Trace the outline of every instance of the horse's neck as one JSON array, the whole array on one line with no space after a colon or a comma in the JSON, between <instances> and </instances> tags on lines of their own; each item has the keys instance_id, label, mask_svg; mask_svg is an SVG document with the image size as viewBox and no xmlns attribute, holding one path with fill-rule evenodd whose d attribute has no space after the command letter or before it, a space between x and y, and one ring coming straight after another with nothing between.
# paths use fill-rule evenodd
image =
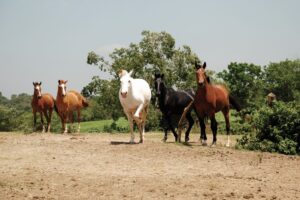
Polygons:
<instances>
[{"instance_id":1,"label":"horse's neck","mask_svg":"<svg viewBox=\"0 0 300 200\"><path fill-rule=\"evenodd\" d=\"M38 94L34 93L33 96L33 101L37 102L38 100Z\"/></svg>"},{"instance_id":2,"label":"horse's neck","mask_svg":"<svg viewBox=\"0 0 300 200\"><path fill-rule=\"evenodd\" d=\"M161 88L160 86L160 91L159 102L159 106L162 110L165 106L165 101L167 96L169 92L167 87L163 84Z\"/></svg>"},{"instance_id":3,"label":"horse's neck","mask_svg":"<svg viewBox=\"0 0 300 200\"><path fill-rule=\"evenodd\" d=\"M203 98L203 99L207 97L207 96L212 90L212 86L207 84L207 82L204 87L198 87L197 91L196 96L198 96L198 98Z\"/></svg>"}]
</instances>

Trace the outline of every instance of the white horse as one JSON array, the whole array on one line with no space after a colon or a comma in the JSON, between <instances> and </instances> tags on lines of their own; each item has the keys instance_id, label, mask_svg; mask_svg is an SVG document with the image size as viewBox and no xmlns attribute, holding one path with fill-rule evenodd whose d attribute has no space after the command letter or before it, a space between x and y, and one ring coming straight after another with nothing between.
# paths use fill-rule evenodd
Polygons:
<instances>
[{"instance_id":1,"label":"white horse","mask_svg":"<svg viewBox=\"0 0 300 200\"><path fill-rule=\"evenodd\" d=\"M148 109L150 103L151 97L151 91L149 85L145 80L141 79L135 79L131 77L132 71L128 72L125 70L121 70L119 74L121 85L119 92L119 99L125 113L128 119L130 126L131 138L130 143L134 143L133 120L135 121L138 127L140 135L140 143L143 143L144 139L145 125Z\"/></svg>"}]
</instances>

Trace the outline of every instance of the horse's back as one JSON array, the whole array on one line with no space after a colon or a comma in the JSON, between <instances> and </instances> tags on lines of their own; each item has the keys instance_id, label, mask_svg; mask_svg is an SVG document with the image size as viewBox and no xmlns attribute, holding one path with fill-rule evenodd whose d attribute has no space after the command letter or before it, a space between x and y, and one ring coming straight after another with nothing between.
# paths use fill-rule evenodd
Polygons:
<instances>
[{"instance_id":1,"label":"horse's back","mask_svg":"<svg viewBox=\"0 0 300 200\"><path fill-rule=\"evenodd\" d=\"M32 105L33 110L39 111L39 112L44 110L45 109L53 109L55 104L55 101L53 96L49 93L43 93L41 98L39 99L32 99L31 105Z\"/></svg>"},{"instance_id":2,"label":"horse's back","mask_svg":"<svg viewBox=\"0 0 300 200\"><path fill-rule=\"evenodd\" d=\"M229 93L227 89L228 88L226 88L222 85L214 85L214 89L216 98L216 103L217 111L221 110L226 107L226 108L228 107L229 109Z\"/></svg>"},{"instance_id":3,"label":"horse's back","mask_svg":"<svg viewBox=\"0 0 300 200\"><path fill-rule=\"evenodd\" d=\"M147 82L143 79L134 79L135 82L134 87L136 87L136 88L139 93L140 94L144 97L146 101L150 101L151 97L151 90L149 85L148 82Z\"/></svg>"},{"instance_id":4,"label":"horse's back","mask_svg":"<svg viewBox=\"0 0 300 200\"><path fill-rule=\"evenodd\" d=\"M85 98L78 92L74 90L70 90L69 92L68 90L67 96L69 103L70 106L81 107L85 106L82 104L85 102Z\"/></svg>"}]
</instances>

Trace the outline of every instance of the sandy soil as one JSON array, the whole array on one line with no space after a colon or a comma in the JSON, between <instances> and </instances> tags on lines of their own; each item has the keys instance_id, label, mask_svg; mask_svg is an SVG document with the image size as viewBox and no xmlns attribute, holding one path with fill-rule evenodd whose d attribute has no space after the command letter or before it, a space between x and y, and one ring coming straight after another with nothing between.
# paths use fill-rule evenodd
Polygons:
<instances>
[{"instance_id":1,"label":"sandy soil","mask_svg":"<svg viewBox=\"0 0 300 200\"><path fill-rule=\"evenodd\" d=\"M161 142L162 133L146 133L145 144L126 144L129 139L129 134L83 134L79 135L37 134L28 135L7 133L0 133L0 199L300 199L300 157L257 152L242 151L224 147L226 137L218 136L219 141L217 147L201 146L198 140L199 135L191 134L192 142L188 145L174 143L171 135L168 143Z\"/></svg>"}]
</instances>

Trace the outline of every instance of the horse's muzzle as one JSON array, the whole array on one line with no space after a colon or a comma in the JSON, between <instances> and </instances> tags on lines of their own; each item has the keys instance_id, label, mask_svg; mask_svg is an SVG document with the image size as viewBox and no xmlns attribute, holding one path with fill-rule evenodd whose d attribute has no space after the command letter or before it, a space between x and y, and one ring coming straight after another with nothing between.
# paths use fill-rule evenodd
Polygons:
<instances>
[{"instance_id":1,"label":"horse's muzzle","mask_svg":"<svg viewBox=\"0 0 300 200\"><path fill-rule=\"evenodd\" d=\"M204 87L205 86L205 82L198 82L198 86L200 87Z\"/></svg>"},{"instance_id":2,"label":"horse's muzzle","mask_svg":"<svg viewBox=\"0 0 300 200\"><path fill-rule=\"evenodd\" d=\"M123 92L125 93L121 92L121 96L124 98L128 97L127 96L127 92Z\"/></svg>"}]
</instances>

